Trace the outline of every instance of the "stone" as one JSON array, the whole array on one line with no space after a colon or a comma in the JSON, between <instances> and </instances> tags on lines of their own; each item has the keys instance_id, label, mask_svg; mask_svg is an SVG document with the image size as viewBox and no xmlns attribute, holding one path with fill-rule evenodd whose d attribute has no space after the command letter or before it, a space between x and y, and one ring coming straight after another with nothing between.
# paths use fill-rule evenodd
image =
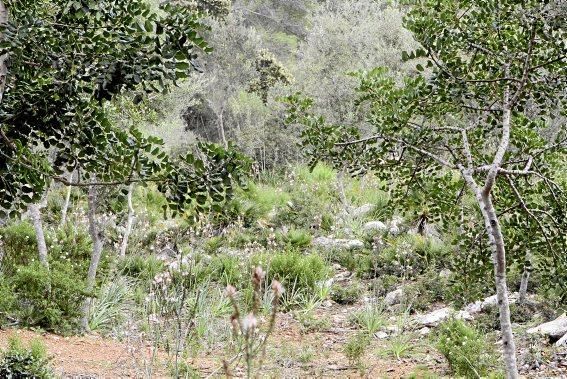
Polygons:
<instances>
[{"instance_id":1,"label":"stone","mask_svg":"<svg viewBox=\"0 0 567 379\"><path fill-rule=\"evenodd\" d=\"M472 320L472 316L468 312L464 311L460 311L456 312L452 308L448 307L444 307L426 314L417 316L416 319L417 323L428 327L437 326L442 322L447 319L452 315L457 319Z\"/></svg>"},{"instance_id":2,"label":"stone","mask_svg":"<svg viewBox=\"0 0 567 379\"><path fill-rule=\"evenodd\" d=\"M545 335L553 339L561 339L567 332L567 317L565 313L554 320L540 325L536 327L527 330L527 334L538 334Z\"/></svg>"},{"instance_id":3,"label":"stone","mask_svg":"<svg viewBox=\"0 0 567 379\"><path fill-rule=\"evenodd\" d=\"M464 309L464 311L468 312L470 314L476 314L481 312L482 310L482 300L481 302L480 300L473 303L468 304Z\"/></svg>"},{"instance_id":4,"label":"stone","mask_svg":"<svg viewBox=\"0 0 567 379\"><path fill-rule=\"evenodd\" d=\"M563 345L567 345L567 333L556 342L556 346L558 346L558 347Z\"/></svg>"},{"instance_id":5,"label":"stone","mask_svg":"<svg viewBox=\"0 0 567 379\"><path fill-rule=\"evenodd\" d=\"M389 306L395 305L400 303L402 301L403 297L403 288L399 288L386 294L385 298L384 299L384 303Z\"/></svg>"},{"instance_id":6,"label":"stone","mask_svg":"<svg viewBox=\"0 0 567 379\"><path fill-rule=\"evenodd\" d=\"M424 327L419 330L419 334L423 336L430 334L431 330L431 329L427 327Z\"/></svg>"},{"instance_id":7,"label":"stone","mask_svg":"<svg viewBox=\"0 0 567 379\"><path fill-rule=\"evenodd\" d=\"M383 233L389 230L388 226L382 222L380 221L371 221L364 224L363 229L366 233Z\"/></svg>"},{"instance_id":8,"label":"stone","mask_svg":"<svg viewBox=\"0 0 567 379\"><path fill-rule=\"evenodd\" d=\"M356 218L361 218L369 214L375 207L373 204L363 204L363 205L357 208L353 209L350 213L351 217Z\"/></svg>"},{"instance_id":9,"label":"stone","mask_svg":"<svg viewBox=\"0 0 567 379\"><path fill-rule=\"evenodd\" d=\"M378 339L384 339L388 338L388 334L386 332L382 331L377 331L379 332L374 333L374 337Z\"/></svg>"},{"instance_id":10,"label":"stone","mask_svg":"<svg viewBox=\"0 0 567 379\"><path fill-rule=\"evenodd\" d=\"M364 243L362 241L354 239L353 240L345 239L335 239L327 237L317 237L312 241L312 245L321 247L327 249L340 249L349 250L360 249L364 247Z\"/></svg>"}]
</instances>

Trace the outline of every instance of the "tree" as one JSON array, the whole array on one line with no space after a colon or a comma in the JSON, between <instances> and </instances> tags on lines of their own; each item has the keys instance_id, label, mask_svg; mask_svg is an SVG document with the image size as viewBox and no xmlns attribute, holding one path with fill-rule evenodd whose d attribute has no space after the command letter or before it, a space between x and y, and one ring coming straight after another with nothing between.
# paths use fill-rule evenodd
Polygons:
<instances>
[{"instance_id":1,"label":"tree","mask_svg":"<svg viewBox=\"0 0 567 379\"><path fill-rule=\"evenodd\" d=\"M249 161L229 144L226 150L212 144L199 144L194 151L174 158L167 154L160 138L144 136L135 125L126 130L113 125L105 106L120 94L135 89L148 93L164 91L189 75L198 51L209 52L210 48L197 32L205 28L191 8L164 2L156 11L144 0L115 1L49 0L13 0L0 3L1 44L0 75L5 88L1 88L0 129L0 212L15 215L27 205L38 201L52 180L68 185L89 188L89 224L94 244L87 280L88 291L93 289L103 244L96 218L96 187L127 185L136 182L155 182L166 197L168 206L174 215L180 212L200 212L206 209L219 209L232 195L234 186L242 183ZM77 171L77 181L70 181L63 174ZM84 316L88 311L88 305L84 305Z\"/></svg>"},{"instance_id":2,"label":"tree","mask_svg":"<svg viewBox=\"0 0 567 379\"><path fill-rule=\"evenodd\" d=\"M356 75L360 80L358 105L368 111L367 125L344 126L328 124L323 117L316 117L308 111L313 101L296 96L289 97L290 122L298 122L306 126L303 136L304 148L314 163L321 158L329 160L339 167L346 161L352 170L373 170L383 178L391 180L393 204L404 204L417 201L427 206L429 218L436 220L440 227L450 229L452 225L460 225L459 238L464 242L478 241L480 227L489 246L482 244L481 252L491 251L500 317L503 353L508 378L517 378L518 374L506 282L507 252L519 261L524 258L517 248L539 250L542 254L541 263L554 263L546 268L561 275L554 281L561 281L567 271L566 251L567 244L565 212L567 208L566 182L561 169L567 160L567 137L564 125L553 140L544 138L556 110L565 111L565 101L567 34L563 21L567 15L565 5L558 1L526 1L413 0L405 2L409 7L404 23L422 47L412 52L402 54L405 60L419 59L416 69L423 73L400 81L382 67ZM476 204L476 212L465 213L463 189L468 189Z\"/></svg>"}]
</instances>

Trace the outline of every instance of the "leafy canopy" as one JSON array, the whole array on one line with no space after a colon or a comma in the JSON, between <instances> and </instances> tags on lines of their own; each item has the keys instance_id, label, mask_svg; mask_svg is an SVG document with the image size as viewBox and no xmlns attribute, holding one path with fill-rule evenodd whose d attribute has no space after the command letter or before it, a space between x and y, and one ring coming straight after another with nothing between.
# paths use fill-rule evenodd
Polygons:
<instances>
[{"instance_id":1,"label":"leafy canopy","mask_svg":"<svg viewBox=\"0 0 567 379\"><path fill-rule=\"evenodd\" d=\"M562 279L567 272L567 237L564 232L567 228L567 182L565 174L567 132L564 126L566 70L567 32L563 24L567 9L561 1L433 0L410 0L403 3L409 7L404 23L422 47L412 52L402 52L403 59L415 62L417 76L399 77L382 68L352 74L360 79L358 107L367 114L366 122L353 125L332 125L309 111L312 101L297 94L288 98L289 110L288 122L304 124L303 147L313 164L322 159L342 168L345 164L354 173L371 170L389 183L393 205L422 219L435 220L441 228L449 229L458 224L458 243L476 251L471 261L485 262L474 269L486 273L491 267L483 236L485 232L479 209L466 193L466 178L490 193L497 208L513 261L523 264L527 253L539 253L538 262L550 286L557 287L567 298L567 286ZM503 126L507 113L511 117L509 130Z\"/></svg>"},{"instance_id":2,"label":"leafy canopy","mask_svg":"<svg viewBox=\"0 0 567 379\"><path fill-rule=\"evenodd\" d=\"M38 200L52 178L67 184L61 176L65 171L79 170L81 182L74 185L88 185L95 175L98 184L116 184L150 180L159 181L168 196L169 203L177 209L182 208L195 200L203 206L202 195L225 193L223 186L231 186L232 174L247 165L246 160L235 151L225 152L212 145L201 144L199 155L190 154L175 161L167 155L159 138L143 136L134 126L124 131L111 123L103 105L117 95L129 91L160 92L189 75L198 52L210 52L210 48L198 33L205 28L194 9L181 4L163 3L155 10L144 0L105 0L101 1L79 0L10 0L4 2L9 12L8 21L2 28L1 48L9 68L0 111L0 211L15 213L27 203Z\"/></svg>"}]
</instances>

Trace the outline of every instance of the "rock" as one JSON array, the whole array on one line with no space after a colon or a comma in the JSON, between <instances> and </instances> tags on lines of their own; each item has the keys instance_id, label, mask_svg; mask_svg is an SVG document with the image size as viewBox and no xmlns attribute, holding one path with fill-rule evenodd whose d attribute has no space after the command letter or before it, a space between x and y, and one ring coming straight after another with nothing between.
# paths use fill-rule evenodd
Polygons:
<instances>
[{"instance_id":1,"label":"rock","mask_svg":"<svg viewBox=\"0 0 567 379\"><path fill-rule=\"evenodd\" d=\"M558 346L558 347L563 345L567 345L567 333L556 342L556 346Z\"/></svg>"},{"instance_id":2,"label":"rock","mask_svg":"<svg viewBox=\"0 0 567 379\"><path fill-rule=\"evenodd\" d=\"M443 321L449 317L453 310L449 307L445 307L431 312L423 315L419 315L416 320L420 324L426 326L436 326Z\"/></svg>"},{"instance_id":3,"label":"rock","mask_svg":"<svg viewBox=\"0 0 567 379\"><path fill-rule=\"evenodd\" d=\"M417 316L416 321L420 324L427 327L437 326L443 321L447 319L452 315L458 319L471 320L472 316L466 311L461 311L455 312L451 307L445 307L440 309L433 311L427 314Z\"/></svg>"},{"instance_id":4,"label":"rock","mask_svg":"<svg viewBox=\"0 0 567 379\"><path fill-rule=\"evenodd\" d=\"M363 229L366 233L382 233L388 231L389 229L387 225L380 221L371 221L364 224Z\"/></svg>"},{"instance_id":5,"label":"rock","mask_svg":"<svg viewBox=\"0 0 567 379\"><path fill-rule=\"evenodd\" d=\"M386 332L382 331L377 331L379 332L374 333L374 337L378 339L384 339L388 338L388 334Z\"/></svg>"},{"instance_id":6,"label":"rock","mask_svg":"<svg viewBox=\"0 0 567 379\"><path fill-rule=\"evenodd\" d=\"M445 278L449 278L452 273L451 270L447 269L444 269L439 272L439 277L445 279Z\"/></svg>"},{"instance_id":7,"label":"rock","mask_svg":"<svg viewBox=\"0 0 567 379\"><path fill-rule=\"evenodd\" d=\"M389 306L395 305L398 304L402 301L403 297L403 289L401 288L395 289L397 290L392 291L387 294L386 295L384 299L384 303Z\"/></svg>"},{"instance_id":8,"label":"rock","mask_svg":"<svg viewBox=\"0 0 567 379\"><path fill-rule=\"evenodd\" d=\"M403 223L403 218L396 216L390 221L388 225L389 229L389 233L393 235L398 235L401 231L401 227Z\"/></svg>"},{"instance_id":9,"label":"rock","mask_svg":"<svg viewBox=\"0 0 567 379\"><path fill-rule=\"evenodd\" d=\"M536 333L549 336L552 339L561 339L567 332L567 317L564 313L556 319L552 321L545 323L533 328L527 330L527 334L536 334Z\"/></svg>"},{"instance_id":10,"label":"rock","mask_svg":"<svg viewBox=\"0 0 567 379\"><path fill-rule=\"evenodd\" d=\"M354 239L353 240L345 239L336 239L325 237L317 237L311 242L315 246L319 246L326 249L341 249L350 250L359 249L364 247L364 243L362 241Z\"/></svg>"},{"instance_id":11,"label":"rock","mask_svg":"<svg viewBox=\"0 0 567 379\"><path fill-rule=\"evenodd\" d=\"M481 302L480 300L473 303L467 305L464 309L464 311L465 311L472 315L472 314L476 314L481 312L482 310L482 300Z\"/></svg>"},{"instance_id":12,"label":"rock","mask_svg":"<svg viewBox=\"0 0 567 379\"><path fill-rule=\"evenodd\" d=\"M430 334L431 330L431 329L427 327L424 327L419 330L419 334L423 336Z\"/></svg>"},{"instance_id":13,"label":"rock","mask_svg":"<svg viewBox=\"0 0 567 379\"><path fill-rule=\"evenodd\" d=\"M350 216L354 218L361 218L369 214L375 207L373 204L365 204L355 209L354 209L350 212Z\"/></svg>"},{"instance_id":14,"label":"rock","mask_svg":"<svg viewBox=\"0 0 567 379\"><path fill-rule=\"evenodd\" d=\"M396 325L389 325L391 326L387 326L386 329L390 334L396 335L400 333L400 328Z\"/></svg>"}]
</instances>

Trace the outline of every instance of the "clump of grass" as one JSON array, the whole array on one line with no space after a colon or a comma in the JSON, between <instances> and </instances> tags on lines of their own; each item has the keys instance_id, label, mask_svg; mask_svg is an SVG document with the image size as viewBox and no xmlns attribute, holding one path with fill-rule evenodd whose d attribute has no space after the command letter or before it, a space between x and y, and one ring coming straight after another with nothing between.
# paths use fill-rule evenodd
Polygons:
<instances>
[{"instance_id":1,"label":"clump of grass","mask_svg":"<svg viewBox=\"0 0 567 379\"><path fill-rule=\"evenodd\" d=\"M119 276L107 282L101 289L90 308L89 321L89 328L94 331L104 329L108 329L113 325L119 324L124 317L128 307L128 303L131 297L132 290L135 286L134 281L126 277Z\"/></svg>"},{"instance_id":2,"label":"clump of grass","mask_svg":"<svg viewBox=\"0 0 567 379\"><path fill-rule=\"evenodd\" d=\"M461 320L451 319L441 325L437 343L437 348L447 359L451 368L456 375L473 378L479 378L488 376L494 368L496 363L495 358L497 355L493 348L484 337L481 333Z\"/></svg>"},{"instance_id":3,"label":"clump of grass","mask_svg":"<svg viewBox=\"0 0 567 379\"><path fill-rule=\"evenodd\" d=\"M402 334L398 334L391 339L385 349L382 351L384 355L390 356L400 360L401 358L409 356L410 353L415 347L414 343L411 341L412 337L411 335Z\"/></svg>"},{"instance_id":4,"label":"clump of grass","mask_svg":"<svg viewBox=\"0 0 567 379\"><path fill-rule=\"evenodd\" d=\"M386 321L383 307L376 305L367 305L364 309L354 313L351 319L353 324L360 328L361 330L369 335L372 335L382 328L385 325Z\"/></svg>"},{"instance_id":5,"label":"clump of grass","mask_svg":"<svg viewBox=\"0 0 567 379\"><path fill-rule=\"evenodd\" d=\"M361 364L361 360L370 342L370 337L365 333L357 333L349 338L349 339L345 345L343 351L350 364L358 366Z\"/></svg>"}]
</instances>

